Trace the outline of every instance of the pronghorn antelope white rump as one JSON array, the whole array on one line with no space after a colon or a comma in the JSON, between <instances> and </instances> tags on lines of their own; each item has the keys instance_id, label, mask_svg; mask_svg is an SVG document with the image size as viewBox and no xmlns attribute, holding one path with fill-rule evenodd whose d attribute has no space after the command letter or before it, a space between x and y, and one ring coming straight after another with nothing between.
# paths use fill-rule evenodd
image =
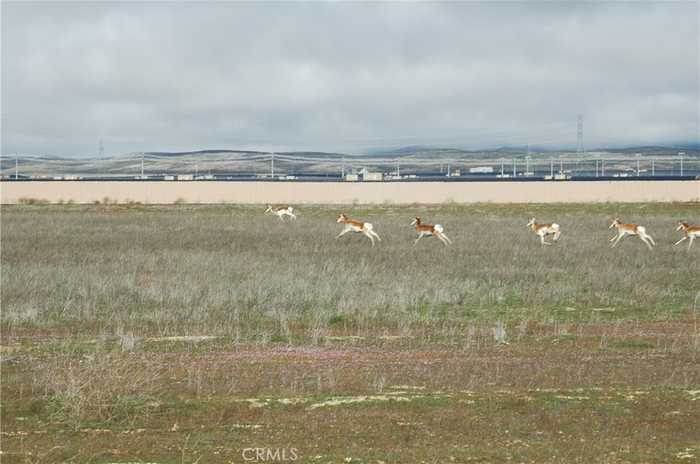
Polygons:
<instances>
[{"instance_id":1,"label":"pronghorn antelope white rump","mask_svg":"<svg viewBox=\"0 0 700 464\"><path fill-rule=\"evenodd\" d=\"M685 222L679 221L676 231L683 230L684 236L677 242L673 245L675 246L687 239L689 239L688 250L690 250L692 246L694 238L700 238L700 226L694 225L690 225Z\"/></svg>"},{"instance_id":2,"label":"pronghorn antelope white rump","mask_svg":"<svg viewBox=\"0 0 700 464\"><path fill-rule=\"evenodd\" d=\"M425 236L434 236L441 240L445 246L453 242L444 234L444 229L442 225L438 224L432 225L422 224L420 217L415 217L411 225L414 226L419 235L417 239L413 242L415 246L421 238Z\"/></svg>"},{"instance_id":3,"label":"pronghorn antelope white rump","mask_svg":"<svg viewBox=\"0 0 700 464\"><path fill-rule=\"evenodd\" d=\"M336 222L344 224L344 230L335 238L337 239L349 232L361 233L369 238L374 247L374 239L381 241L381 239L377 233L373 229L373 225L370 223L363 222L350 219L343 213L340 214Z\"/></svg>"},{"instance_id":4,"label":"pronghorn antelope white rump","mask_svg":"<svg viewBox=\"0 0 700 464\"><path fill-rule=\"evenodd\" d=\"M628 224L622 223L617 217L609 227L609 229L616 228L617 232L617 235L612 237L609 241L613 243L611 247L615 247L620 240L627 235L638 236L651 251L656 244L653 239L646 231L645 227L635 224Z\"/></svg>"},{"instance_id":5,"label":"pronghorn antelope white rump","mask_svg":"<svg viewBox=\"0 0 700 464\"><path fill-rule=\"evenodd\" d=\"M294 208L290 206L284 207L274 208L269 204L265 213L267 214L271 213L277 215L280 220L284 220L284 216L288 216L295 221L297 218L294 212Z\"/></svg>"},{"instance_id":6,"label":"pronghorn antelope white rump","mask_svg":"<svg viewBox=\"0 0 700 464\"><path fill-rule=\"evenodd\" d=\"M535 222L535 218L533 217L528 221L527 227L530 227L535 234L539 237L542 245L553 245L545 240L548 235L553 235L553 241L558 241L561 234L559 224L555 223L539 224Z\"/></svg>"}]
</instances>

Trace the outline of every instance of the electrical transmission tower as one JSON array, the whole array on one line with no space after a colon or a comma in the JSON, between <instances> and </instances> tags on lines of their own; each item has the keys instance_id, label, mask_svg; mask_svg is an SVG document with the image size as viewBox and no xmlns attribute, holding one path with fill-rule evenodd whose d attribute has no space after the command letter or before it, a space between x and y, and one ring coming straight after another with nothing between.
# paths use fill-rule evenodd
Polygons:
<instances>
[{"instance_id":1,"label":"electrical transmission tower","mask_svg":"<svg viewBox=\"0 0 700 464\"><path fill-rule=\"evenodd\" d=\"M577 156L581 156L585 155L585 152L583 140L583 115L579 113L577 121Z\"/></svg>"}]
</instances>

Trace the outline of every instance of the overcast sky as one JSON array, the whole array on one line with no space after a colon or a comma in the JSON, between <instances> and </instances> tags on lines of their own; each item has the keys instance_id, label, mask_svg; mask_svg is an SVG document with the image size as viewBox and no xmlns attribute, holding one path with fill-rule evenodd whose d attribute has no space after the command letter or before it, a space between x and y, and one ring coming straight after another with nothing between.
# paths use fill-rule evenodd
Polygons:
<instances>
[{"instance_id":1,"label":"overcast sky","mask_svg":"<svg viewBox=\"0 0 700 464\"><path fill-rule=\"evenodd\" d=\"M462 2L382 3L84 2L2 2L2 152L71 156L95 155L102 137L106 155L138 151L180 151L211 148L364 152L370 148L429 145L475 148L515 144L576 146L577 113L583 114L585 146L699 142L699 2Z\"/></svg>"}]
</instances>

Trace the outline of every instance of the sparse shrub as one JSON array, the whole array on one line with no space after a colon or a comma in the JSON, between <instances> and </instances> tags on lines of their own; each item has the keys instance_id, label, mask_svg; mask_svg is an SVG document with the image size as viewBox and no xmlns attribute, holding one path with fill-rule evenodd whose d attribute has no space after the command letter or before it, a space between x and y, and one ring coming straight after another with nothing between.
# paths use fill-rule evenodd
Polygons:
<instances>
[{"instance_id":1,"label":"sparse shrub","mask_svg":"<svg viewBox=\"0 0 700 464\"><path fill-rule=\"evenodd\" d=\"M133 358L114 353L96 353L79 359L68 357L61 357L45 363L36 371L35 382L45 391L53 420L69 424L76 428L81 427L85 421L97 421L123 423L129 422L150 412L160 405L153 398L157 391L157 380L162 374L162 367L155 365L147 365L135 362Z\"/></svg>"},{"instance_id":2,"label":"sparse shrub","mask_svg":"<svg viewBox=\"0 0 700 464\"><path fill-rule=\"evenodd\" d=\"M329 325L338 325L342 324L346 321L346 317L342 314L335 314L330 317L328 321Z\"/></svg>"},{"instance_id":3,"label":"sparse shrub","mask_svg":"<svg viewBox=\"0 0 700 464\"><path fill-rule=\"evenodd\" d=\"M386 378L385 376L381 374L377 374L374 378L372 384L373 390L377 393L383 393L386 382Z\"/></svg>"},{"instance_id":4,"label":"sparse shrub","mask_svg":"<svg viewBox=\"0 0 700 464\"><path fill-rule=\"evenodd\" d=\"M29 198L28 198L23 197L18 199L18 203L24 205L44 205L49 203L49 201L45 199Z\"/></svg>"},{"instance_id":5,"label":"sparse shrub","mask_svg":"<svg viewBox=\"0 0 700 464\"><path fill-rule=\"evenodd\" d=\"M140 337L136 337L133 333L129 332L130 333L124 333L121 329L117 331L117 335L119 340L119 346L123 352L129 352L133 351L137 344L140 340Z\"/></svg>"},{"instance_id":6,"label":"sparse shrub","mask_svg":"<svg viewBox=\"0 0 700 464\"><path fill-rule=\"evenodd\" d=\"M492 329L494 341L499 344L507 343L507 337L505 324L500 320L496 322L496 324Z\"/></svg>"}]
</instances>

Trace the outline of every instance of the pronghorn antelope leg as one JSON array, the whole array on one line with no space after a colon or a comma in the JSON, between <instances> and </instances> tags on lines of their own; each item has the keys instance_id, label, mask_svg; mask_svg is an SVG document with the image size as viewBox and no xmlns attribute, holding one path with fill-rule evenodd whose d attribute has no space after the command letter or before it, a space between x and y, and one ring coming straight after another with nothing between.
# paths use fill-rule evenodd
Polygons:
<instances>
[{"instance_id":1,"label":"pronghorn antelope leg","mask_svg":"<svg viewBox=\"0 0 700 464\"><path fill-rule=\"evenodd\" d=\"M553 239L554 242L558 241L561 234L561 232L557 230L554 234Z\"/></svg>"},{"instance_id":2,"label":"pronghorn antelope leg","mask_svg":"<svg viewBox=\"0 0 700 464\"><path fill-rule=\"evenodd\" d=\"M369 238L371 242L372 246L374 246L374 237L373 237L371 232L367 231L363 231L363 234Z\"/></svg>"},{"instance_id":3,"label":"pronghorn antelope leg","mask_svg":"<svg viewBox=\"0 0 700 464\"><path fill-rule=\"evenodd\" d=\"M613 242L617 238L619 237L619 234L617 235L612 236L609 240L609 242Z\"/></svg>"},{"instance_id":4,"label":"pronghorn antelope leg","mask_svg":"<svg viewBox=\"0 0 700 464\"><path fill-rule=\"evenodd\" d=\"M618 243L621 239L621 238L625 236L624 234L618 234L613 243L611 247L612 248L614 248Z\"/></svg>"},{"instance_id":5,"label":"pronghorn antelope leg","mask_svg":"<svg viewBox=\"0 0 700 464\"><path fill-rule=\"evenodd\" d=\"M418 241L425 235L421 232L418 237L414 242L414 247L418 242Z\"/></svg>"},{"instance_id":6,"label":"pronghorn antelope leg","mask_svg":"<svg viewBox=\"0 0 700 464\"><path fill-rule=\"evenodd\" d=\"M646 235L641 235L640 233L639 237L645 244L651 251L653 248Z\"/></svg>"},{"instance_id":7,"label":"pronghorn antelope leg","mask_svg":"<svg viewBox=\"0 0 700 464\"><path fill-rule=\"evenodd\" d=\"M675 246L679 244L688 238L689 237L685 236L684 237L680 239L680 240L673 244L675 245L672 246Z\"/></svg>"},{"instance_id":8,"label":"pronghorn antelope leg","mask_svg":"<svg viewBox=\"0 0 700 464\"><path fill-rule=\"evenodd\" d=\"M450 245L449 244L448 239L442 234L437 234L438 239L440 239L442 243L446 246Z\"/></svg>"},{"instance_id":9,"label":"pronghorn antelope leg","mask_svg":"<svg viewBox=\"0 0 700 464\"><path fill-rule=\"evenodd\" d=\"M297 216L295 214L291 213L290 214L290 218L294 220L298 219L297 218Z\"/></svg>"},{"instance_id":10,"label":"pronghorn antelope leg","mask_svg":"<svg viewBox=\"0 0 700 464\"><path fill-rule=\"evenodd\" d=\"M448 244L452 244L452 242L451 240L446 234L442 233L440 235Z\"/></svg>"},{"instance_id":11,"label":"pronghorn antelope leg","mask_svg":"<svg viewBox=\"0 0 700 464\"><path fill-rule=\"evenodd\" d=\"M690 251L691 247L692 247L693 241L695 238L696 237L691 235L690 238L690 239L688 247L688 251Z\"/></svg>"},{"instance_id":12,"label":"pronghorn antelope leg","mask_svg":"<svg viewBox=\"0 0 700 464\"><path fill-rule=\"evenodd\" d=\"M656 246L656 244L653 238L649 233L648 235L645 231L645 238L646 238L650 241L653 246Z\"/></svg>"},{"instance_id":13,"label":"pronghorn antelope leg","mask_svg":"<svg viewBox=\"0 0 700 464\"><path fill-rule=\"evenodd\" d=\"M371 230L370 233L379 241L381 241L381 239L379 235L373 230Z\"/></svg>"},{"instance_id":14,"label":"pronghorn antelope leg","mask_svg":"<svg viewBox=\"0 0 700 464\"><path fill-rule=\"evenodd\" d=\"M337 239L341 237L345 234L349 232L352 229L348 228L345 228L342 232L337 235L339 236L336 236L336 240Z\"/></svg>"},{"instance_id":15,"label":"pronghorn antelope leg","mask_svg":"<svg viewBox=\"0 0 700 464\"><path fill-rule=\"evenodd\" d=\"M544 233L543 235L542 233L540 236L540 238L542 246L551 245L551 243L546 242Z\"/></svg>"}]
</instances>

